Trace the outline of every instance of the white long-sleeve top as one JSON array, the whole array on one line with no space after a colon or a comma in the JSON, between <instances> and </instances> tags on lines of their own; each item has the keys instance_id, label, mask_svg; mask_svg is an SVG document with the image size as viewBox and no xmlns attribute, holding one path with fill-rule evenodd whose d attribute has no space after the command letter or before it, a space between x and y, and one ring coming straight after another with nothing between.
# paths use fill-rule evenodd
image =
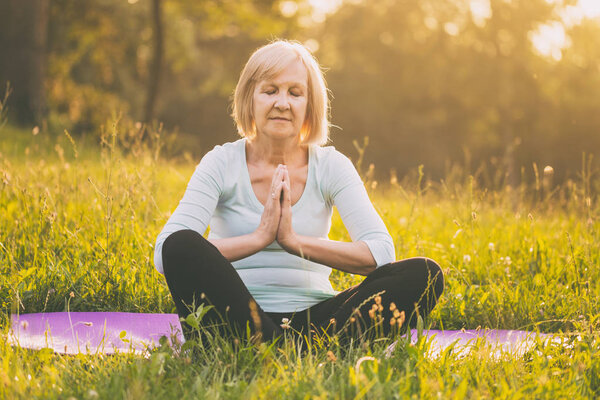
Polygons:
<instances>
[{"instance_id":1,"label":"white long-sleeve top","mask_svg":"<svg viewBox=\"0 0 600 400\"><path fill-rule=\"evenodd\" d=\"M246 161L246 138L215 147L204 156L196 168L181 201L157 237L154 256L155 268L163 274L162 245L167 237L178 230L191 229L203 234L210 224L209 239L233 237L252 233L258 227L264 208L256 197L252 188ZM393 242L383 222L370 201L364 185L350 160L332 147L309 146L308 174L305 188L300 198L292 207L292 225L295 232L300 235L327 238L330 229L333 206L336 206L352 240L365 242L379 267L395 260L395 252ZM335 295L329 279L331 268L288 253L275 241L264 249L250 256L231 263L259 305L267 312L289 312L300 311Z\"/></svg>"}]
</instances>

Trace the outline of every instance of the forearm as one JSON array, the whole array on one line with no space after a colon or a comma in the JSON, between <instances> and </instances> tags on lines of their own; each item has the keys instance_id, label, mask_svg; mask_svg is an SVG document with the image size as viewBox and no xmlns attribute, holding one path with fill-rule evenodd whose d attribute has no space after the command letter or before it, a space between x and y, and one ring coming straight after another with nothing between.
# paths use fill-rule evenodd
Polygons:
<instances>
[{"instance_id":1,"label":"forearm","mask_svg":"<svg viewBox=\"0 0 600 400\"><path fill-rule=\"evenodd\" d=\"M246 235L220 239L208 239L228 261L232 262L249 256L258 252L266 247L271 241L263 235L256 231Z\"/></svg>"},{"instance_id":2,"label":"forearm","mask_svg":"<svg viewBox=\"0 0 600 400\"><path fill-rule=\"evenodd\" d=\"M362 275L367 275L375 269L377 264L369 248L364 241L348 242L335 241L307 236L295 235L293 239L285 243L281 244L284 249L290 253L315 262L326 265L345 272Z\"/></svg>"}]
</instances>

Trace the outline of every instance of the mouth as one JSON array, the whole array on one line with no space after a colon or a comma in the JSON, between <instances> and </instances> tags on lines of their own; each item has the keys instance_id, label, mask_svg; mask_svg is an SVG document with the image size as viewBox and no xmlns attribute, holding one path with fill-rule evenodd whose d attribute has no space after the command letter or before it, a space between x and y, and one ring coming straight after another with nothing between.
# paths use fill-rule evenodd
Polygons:
<instances>
[{"instance_id":1,"label":"mouth","mask_svg":"<svg viewBox=\"0 0 600 400\"><path fill-rule=\"evenodd\" d=\"M287 122L291 121L290 119L282 117L272 117L268 119L271 119L269 120L278 121L283 121Z\"/></svg>"}]
</instances>

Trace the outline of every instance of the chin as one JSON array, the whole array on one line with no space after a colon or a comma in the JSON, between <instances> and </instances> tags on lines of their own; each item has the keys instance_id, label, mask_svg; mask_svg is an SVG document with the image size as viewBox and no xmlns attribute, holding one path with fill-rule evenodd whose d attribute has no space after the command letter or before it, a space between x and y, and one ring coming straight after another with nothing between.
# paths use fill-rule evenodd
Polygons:
<instances>
[{"instance_id":1,"label":"chin","mask_svg":"<svg viewBox=\"0 0 600 400\"><path fill-rule=\"evenodd\" d=\"M283 132L280 131L276 132L266 132L262 135L270 139L275 140L281 140L297 138L299 137L299 133L289 132Z\"/></svg>"}]
</instances>

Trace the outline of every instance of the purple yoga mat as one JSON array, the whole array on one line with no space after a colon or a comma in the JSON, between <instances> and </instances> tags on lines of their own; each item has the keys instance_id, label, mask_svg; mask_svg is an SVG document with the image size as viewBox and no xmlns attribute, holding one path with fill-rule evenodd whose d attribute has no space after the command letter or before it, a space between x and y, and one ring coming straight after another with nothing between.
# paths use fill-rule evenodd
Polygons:
<instances>
[{"instance_id":1,"label":"purple yoga mat","mask_svg":"<svg viewBox=\"0 0 600 400\"><path fill-rule=\"evenodd\" d=\"M166 336L170 342L177 341L184 342L178 316L174 314L158 314L107 312L56 312L32 314L12 315L12 328L9 338L11 344L30 349L50 348L59 353L72 354L82 353L87 354L101 353L110 354L117 352L143 352L149 347L157 346L161 337Z\"/></svg>"},{"instance_id":2,"label":"purple yoga mat","mask_svg":"<svg viewBox=\"0 0 600 400\"><path fill-rule=\"evenodd\" d=\"M31 349L50 348L59 353L74 354L80 353L89 354L102 353L109 354L117 352L143 352L149 348L157 346L161 337L166 336L170 343L184 341L178 316L174 314L157 314L106 312L58 312L52 313L12 315L12 329L9 335L9 341L13 345ZM423 333L431 340L430 355L434 356L453 344L458 354L463 354L479 339L483 339L492 346L496 352L522 353L535 343L536 334L531 332L508 330L474 330L446 331L430 330ZM411 339L415 343L417 335L416 330L411 330ZM394 344L387 349L387 355L392 355Z\"/></svg>"}]
</instances>

